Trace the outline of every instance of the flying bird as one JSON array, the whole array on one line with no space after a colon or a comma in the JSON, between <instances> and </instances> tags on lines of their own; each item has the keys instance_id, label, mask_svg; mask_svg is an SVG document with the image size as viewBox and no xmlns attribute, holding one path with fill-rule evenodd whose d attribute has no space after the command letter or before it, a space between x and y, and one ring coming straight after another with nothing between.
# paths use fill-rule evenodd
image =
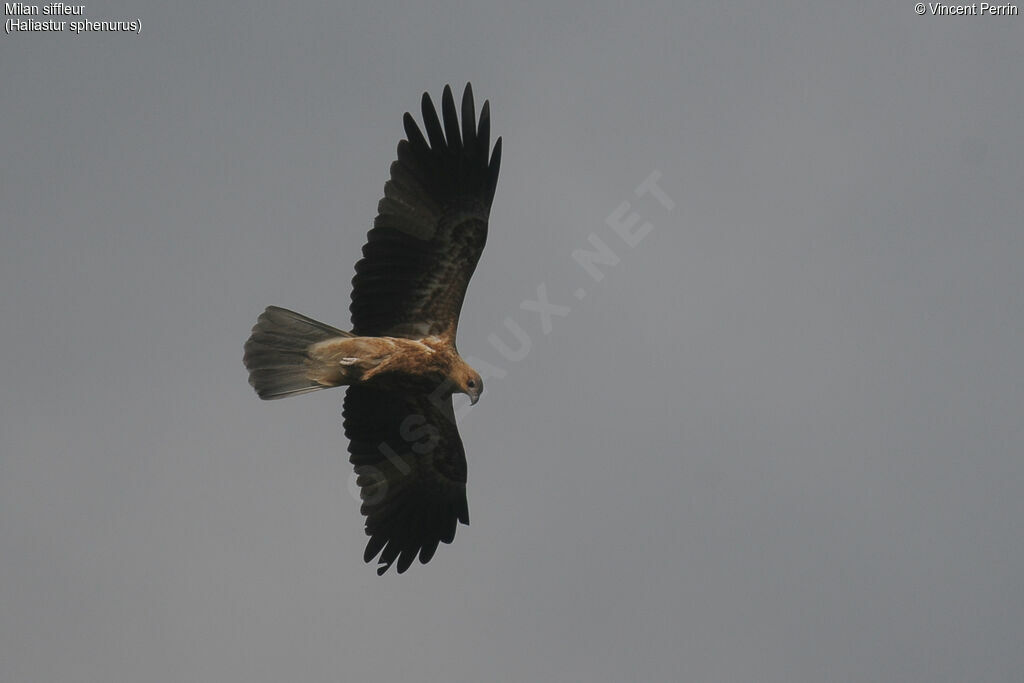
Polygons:
<instances>
[{"instance_id":1,"label":"flying bird","mask_svg":"<svg viewBox=\"0 0 1024 683\"><path fill-rule=\"evenodd\" d=\"M489 214L500 166L501 137L490 150L489 104L485 101L477 121L471 85L467 84L461 102L461 123L450 86L444 88L440 118L427 92L420 103L426 136L408 112L403 117L406 138L401 140L360 260L356 263L350 305L352 329L350 333L280 307L268 307L259 317L243 350L250 383L261 399L277 399L338 386L348 386L343 406L343 423L360 493L368 540L363 561L370 562L379 555L377 573L382 576L395 562L402 574L417 556L424 565L432 558L440 542L452 543L458 522L469 524L466 484L467 463L454 416L452 394L464 392L475 405L483 390L482 377L457 353L456 338L459 317L468 284L485 245Z\"/></svg>"}]
</instances>

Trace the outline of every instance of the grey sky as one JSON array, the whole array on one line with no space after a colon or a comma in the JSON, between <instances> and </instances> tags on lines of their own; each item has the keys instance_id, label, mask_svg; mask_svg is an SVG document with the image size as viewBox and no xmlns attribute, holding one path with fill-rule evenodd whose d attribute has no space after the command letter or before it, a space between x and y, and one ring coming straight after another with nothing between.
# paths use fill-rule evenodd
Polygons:
<instances>
[{"instance_id":1,"label":"grey sky","mask_svg":"<svg viewBox=\"0 0 1024 683\"><path fill-rule=\"evenodd\" d=\"M142 19L142 35L0 35L2 148L0 201L0 681L674 680L695 681L1017 681L1024 666L1024 430L1024 195L1023 17L921 17L904 1L868 3L717 3L682 9L675 3L510 3L482 10L465 3L306 4L86 3L88 19ZM379 578L361 559L365 536L350 484L339 391L262 404L247 385L241 346L262 307L275 303L345 327L352 273L400 138L402 113L468 80L492 108L492 129L505 143L489 241L463 309L459 350L502 369L460 428L468 451L471 523L427 565ZM598 283L570 256L594 235L620 257ZM624 202L654 227L630 248L605 221ZM543 333L540 316L520 306L543 284L551 302L570 308ZM530 350L517 362L503 358L488 336L516 345L506 317L530 335ZM674 209L633 190L656 170Z\"/></svg>"}]
</instances>

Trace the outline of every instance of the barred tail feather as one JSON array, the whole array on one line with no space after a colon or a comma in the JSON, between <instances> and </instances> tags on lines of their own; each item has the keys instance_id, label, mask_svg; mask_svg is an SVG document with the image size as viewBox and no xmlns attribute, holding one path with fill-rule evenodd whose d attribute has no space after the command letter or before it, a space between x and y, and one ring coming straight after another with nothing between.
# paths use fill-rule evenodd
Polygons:
<instances>
[{"instance_id":1,"label":"barred tail feather","mask_svg":"<svg viewBox=\"0 0 1024 683\"><path fill-rule=\"evenodd\" d=\"M249 372L249 381L261 399L277 399L330 387L312 378L315 362L308 355L309 348L313 345L331 338L349 337L353 335L289 310L271 306L260 315L250 337L244 345L244 363Z\"/></svg>"}]
</instances>

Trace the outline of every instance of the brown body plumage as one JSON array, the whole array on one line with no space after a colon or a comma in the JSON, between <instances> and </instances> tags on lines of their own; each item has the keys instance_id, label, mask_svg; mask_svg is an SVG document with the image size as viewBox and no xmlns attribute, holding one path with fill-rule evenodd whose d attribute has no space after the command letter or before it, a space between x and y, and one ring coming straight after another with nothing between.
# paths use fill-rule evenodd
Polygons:
<instances>
[{"instance_id":1,"label":"brown body plumage","mask_svg":"<svg viewBox=\"0 0 1024 683\"><path fill-rule=\"evenodd\" d=\"M475 374L447 340L434 336L417 339L409 339L398 337L345 337L330 339L312 345L308 352L312 378L326 387L360 384L386 390L399 391L414 389L430 391L448 381L458 388L465 388L474 403L479 394L470 387L462 387L467 375Z\"/></svg>"},{"instance_id":2,"label":"brown body plumage","mask_svg":"<svg viewBox=\"0 0 1024 683\"><path fill-rule=\"evenodd\" d=\"M407 137L398 144L398 153L354 277L351 307L353 332L346 332L286 309L270 306L260 315L244 348L250 383L262 399L275 399L337 386L348 386L344 409L344 425L361 495L369 540L363 557L368 562L379 554L380 575L396 562L401 574L417 555L423 564L430 560L440 542L452 542L458 521L468 525L465 454L455 423L451 395L465 392L475 405L483 389L481 376L459 356L455 344L458 321L467 286L486 241L488 219L500 165L501 139L489 150L489 105L485 101L477 123L470 85L462 97L461 123L450 88L446 86L442 100L443 124L427 94L421 102L426 137L408 112L403 119Z\"/></svg>"}]
</instances>

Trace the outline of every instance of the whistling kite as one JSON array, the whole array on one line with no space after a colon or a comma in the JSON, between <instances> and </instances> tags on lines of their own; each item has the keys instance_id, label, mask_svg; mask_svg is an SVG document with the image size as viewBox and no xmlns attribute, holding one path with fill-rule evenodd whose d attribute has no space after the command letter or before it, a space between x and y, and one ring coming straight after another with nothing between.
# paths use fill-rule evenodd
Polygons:
<instances>
[{"instance_id":1,"label":"whistling kite","mask_svg":"<svg viewBox=\"0 0 1024 683\"><path fill-rule=\"evenodd\" d=\"M404 572L417 554L422 564L430 560L440 542L452 542L458 521L468 525L465 454L454 418L452 393L466 393L474 405L483 390L482 377L459 356L456 347L457 324L466 289L484 247L490 209L500 166L501 138L489 149L489 104L484 102L477 125L471 87L467 84L462 99L460 124L450 87L445 87L442 100L443 125L428 94L422 96L422 110L426 139L409 112L403 118L407 139L400 141L374 224L355 269L351 299L352 332L345 332L283 308L269 307L260 316L244 349L250 383L261 399L275 399L348 384L343 410L344 426L366 517L366 563L380 554L378 572L381 576L397 559L397 572Z\"/></svg>"}]
</instances>

